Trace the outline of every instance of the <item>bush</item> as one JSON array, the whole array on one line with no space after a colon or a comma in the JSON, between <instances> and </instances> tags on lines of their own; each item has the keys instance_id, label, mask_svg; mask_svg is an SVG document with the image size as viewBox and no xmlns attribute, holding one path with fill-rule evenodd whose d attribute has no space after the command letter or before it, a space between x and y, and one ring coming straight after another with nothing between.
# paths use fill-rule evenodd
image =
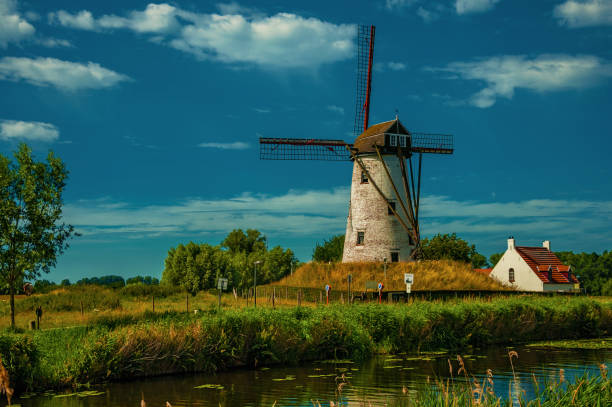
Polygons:
<instances>
[{"instance_id":1,"label":"bush","mask_svg":"<svg viewBox=\"0 0 612 407\"><path fill-rule=\"evenodd\" d=\"M10 378L11 385L16 392L19 392L33 389L35 384L35 377L34 373L39 361L39 355L30 337L23 335L6 332L0 333L0 355L2 359L2 363L7 370Z\"/></svg>"},{"instance_id":2,"label":"bush","mask_svg":"<svg viewBox=\"0 0 612 407\"><path fill-rule=\"evenodd\" d=\"M30 311L34 311L36 307L41 306L43 310L43 318L44 312L79 311L82 301L84 310L89 311L96 309L102 310L117 309L121 307L120 299L117 293L111 289L98 286L75 285L56 290L48 294L34 295L15 303L17 312Z\"/></svg>"}]
</instances>

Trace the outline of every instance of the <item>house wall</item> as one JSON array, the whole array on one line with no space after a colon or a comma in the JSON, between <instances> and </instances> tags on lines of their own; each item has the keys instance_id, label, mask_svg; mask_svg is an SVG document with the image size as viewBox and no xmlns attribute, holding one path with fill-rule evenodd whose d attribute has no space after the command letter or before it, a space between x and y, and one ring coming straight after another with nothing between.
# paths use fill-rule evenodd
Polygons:
<instances>
[{"instance_id":1,"label":"house wall","mask_svg":"<svg viewBox=\"0 0 612 407\"><path fill-rule=\"evenodd\" d=\"M490 274L491 277L496 279L505 285L507 285L523 291L543 291L543 283L513 247L509 247L502 257L495 266ZM509 283L509 269L513 267L515 274L515 283Z\"/></svg>"},{"instance_id":2,"label":"house wall","mask_svg":"<svg viewBox=\"0 0 612 407\"><path fill-rule=\"evenodd\" d=\"M410 244L409 235L394 215L388 215L387 203L377 192L371 182L363 184L361 182L361 168L355 161L352 176L351 193L342 262L372 261L382 261L385 257L390 263L392 251L397 251L399 255L399 261L408 261L413 248ZM359 156L377 185L383 192L385 196L396 203L396 210L402 217L405 223L409 224L397 199L382 164L376 155L364 155ZM402 197L405 195L398 157L391 155L383 156L398 191ZM357 245L357 235L358 231L364 231L365 240L363 245Z\"/></svg>"}]
</instances>

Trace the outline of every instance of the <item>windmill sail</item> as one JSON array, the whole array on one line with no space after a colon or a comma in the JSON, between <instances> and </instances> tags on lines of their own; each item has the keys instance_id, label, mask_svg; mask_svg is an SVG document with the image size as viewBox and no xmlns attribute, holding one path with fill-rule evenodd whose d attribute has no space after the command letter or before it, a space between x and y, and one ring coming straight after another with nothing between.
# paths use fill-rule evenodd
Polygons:
<instances>
[{"instance_id":1,"label":"windmill sail","mask_svg":"<svg viewBox=\"0 0 612 407\"><path fill-rule=\"evenodd\" d=\"M348 161L350 158L350 154L346 148L347 144L344 140L305 139L295 138L260 138L260 159L269 160L311 160L334 161Z\"/></svg>"},{"instance_id":2,"label":"windmill sail","mask_svg":"<svg viewBox=\"0 0 612 407\"><path fill-rule=\"evenodd\" d=\"M359 25L357 35L357 73L356 96L355 117L353 134L354 133L355 138L368 128L369 122L369 114L371 94L371 89L375 30L375 26L369 26Z\"/></svg>"}]
</instances>

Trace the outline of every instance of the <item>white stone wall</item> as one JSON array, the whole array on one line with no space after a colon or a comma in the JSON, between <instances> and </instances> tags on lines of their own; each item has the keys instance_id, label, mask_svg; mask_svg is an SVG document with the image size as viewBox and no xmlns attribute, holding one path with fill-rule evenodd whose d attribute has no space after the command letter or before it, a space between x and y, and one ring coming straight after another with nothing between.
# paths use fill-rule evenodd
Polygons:
<instances>
[{"instance_id":1,"label":"white stone wall","mask_svg":"<svg viewBox=\"0 0 612 407\"><path fill-rule=\"evenodd\" d=\"M494 278L505 285L511 286L523 291L543 291L543 283L539 278L522 258L518 252L514 248L514 241L510 246L495 266L490 274L490 277ZM514 268L515 280L514 284L509 282L509 269Z\"/></svg>"},{"instance_id":2,"label":"white stone wall","mask_svg":"<svg viewBox=\"0 0 612 407\"><path fill-rule=\"evenodd\" d=\"M362 168L355 162L352 176L351 193L343 256L343 262L372 261L381 261L385 258L391 263L391 251L399 252L399 261L409 261L412 249L408 233L394 215L388 215L387 203L377 192L371 182L362 184L361 179ZM396 197L382 164L376 155L365 155L360 157L378 186L388 198L396 203L396 210L402 217L407 225L409 224ZM395 155L383 156L401 197L405 197L399 161ZM358 231L363 231L365 240L363 245L357 245L357 235Z\"/></svg>"}]
</instances>

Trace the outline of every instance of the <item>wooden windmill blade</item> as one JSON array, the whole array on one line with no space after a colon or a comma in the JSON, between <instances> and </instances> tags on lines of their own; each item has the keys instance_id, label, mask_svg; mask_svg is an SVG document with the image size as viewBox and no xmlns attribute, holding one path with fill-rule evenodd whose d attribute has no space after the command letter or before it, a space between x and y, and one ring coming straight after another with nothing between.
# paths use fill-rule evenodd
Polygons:
<instances>
[{"instance_id":1,"label":"wooden windmill blade","mask_svg":"<svg viewBox=\"0 0 612 407\"><path fill-rule=\"evenodd\" d=\"M350 160L350 155L346 148L349 144L342 140L307 139L295 138L260 138L260 159L267 160L311 160L334 161L346 161Z\"/></svg>"},{"instance_id":2,"label":"wooden windmill blade","mask_svg":"<svg viewBox=\"0 0 612 407\"><path fill-rule=\"evenodd\" d=\"M354 128L353 132L355 137L359 136L363 131L367 130L369 123L369 114L371 97L373 60L374 52L375 26L358 25L356 42L357 48L356 95L356 102Z\"/></svg>"}]
</instances>

